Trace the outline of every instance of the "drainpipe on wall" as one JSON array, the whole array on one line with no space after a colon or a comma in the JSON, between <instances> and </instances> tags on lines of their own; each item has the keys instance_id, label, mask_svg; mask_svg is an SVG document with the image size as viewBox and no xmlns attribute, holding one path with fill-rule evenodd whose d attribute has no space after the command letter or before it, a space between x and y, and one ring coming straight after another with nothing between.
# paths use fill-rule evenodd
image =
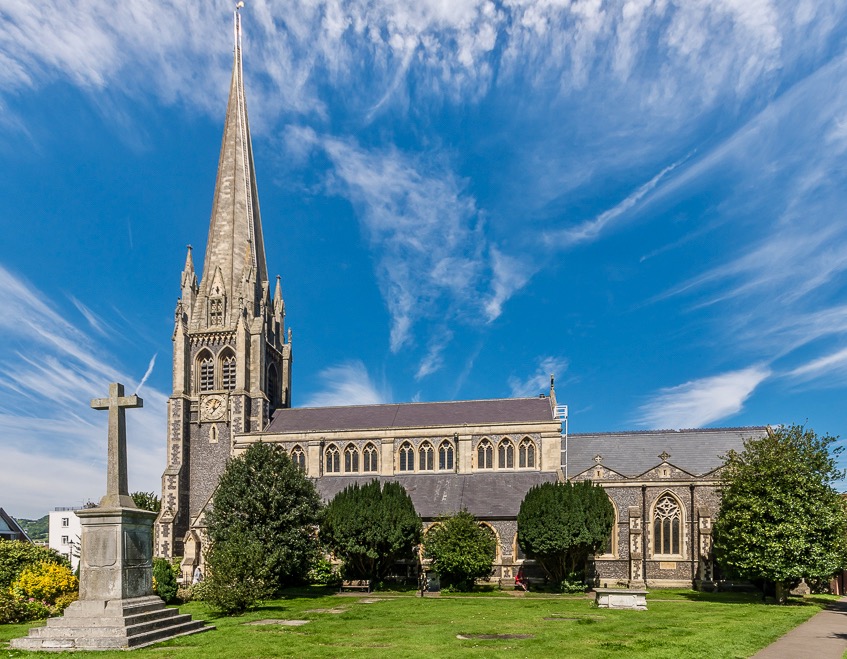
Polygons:
<instances>
[{"instance_id":1,"label":"drainpipe on wall","mask_svg":"<svg viewBox=\"0 0 847 659\"><path fill-rule=\"evenodd\" d=\"M695 548L699 549L699 539L695 537L695 526L694 503L694 494L695 486L692 482L689 487L690 487L690 554L691 572L692 586L693 586L696 578L695 565ZM697 544L695 546L695 540L697 540Z\"/></svg>"},{"instance_id":2,"label":"drainpipe on wall","mask_svg":"<svg viewBox=\"0 0 847 659\"><path fill-rule=\"evenodd\" d=\"M646 549L647 543L647 531L650 524L646 517L646 491L647 487L644 483L642 486L642 565L643 579L646 589L647 583L647 553Z\"/></svg>"}]
</instances>

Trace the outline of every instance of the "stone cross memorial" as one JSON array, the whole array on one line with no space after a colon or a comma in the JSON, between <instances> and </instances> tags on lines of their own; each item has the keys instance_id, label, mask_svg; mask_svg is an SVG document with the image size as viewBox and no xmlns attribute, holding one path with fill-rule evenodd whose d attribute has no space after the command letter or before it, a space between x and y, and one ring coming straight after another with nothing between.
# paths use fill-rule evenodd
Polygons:
<instances>
[{"instance_id":1,"label":"stone cross memorial","mask_svg":"<svg viewBox=\"0 0 847 659\"><path fill-rule=\"evenodd\" d=\"M128 491L126 436L126 427L125 408L143 408L143 400L136 395L124 396L124 388L122 384L112 382L110 386L109 397L91 400L91 408L98 410L109 410L107 461L107 488L105 496L101 499L100 507L136 507Z\"/></svg>"},{"instance_id":2,"label":"stone cross memorial","mask_svg":"<svg viewBox=\"0 0 847 659\"><path fill-rule=\"evenodd\" d=\"M143 400L136 395L125 396L123 384L111 383L108 398L91 400L91 408L109 411L108 438L107 490L98 507L75 511L82 524L79 599L66 609L63 618L49 618L46 626L29 629L29 636L11 640L11 648L37 650L86 650L133 649L175 637L213 629L172 608L165 608L165 603L152 592L152 533L156 513L137 508L129 493L128 486L125 409L143 407Z\"/></svg>"}]
</instances>

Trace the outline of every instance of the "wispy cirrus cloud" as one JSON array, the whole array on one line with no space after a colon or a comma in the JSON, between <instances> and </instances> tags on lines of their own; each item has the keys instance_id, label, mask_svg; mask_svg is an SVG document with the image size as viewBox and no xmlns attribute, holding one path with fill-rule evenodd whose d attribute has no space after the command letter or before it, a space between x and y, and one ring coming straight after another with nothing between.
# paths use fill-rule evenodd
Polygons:
<instances>
[{"instance_id":1,"label":"wispy cirrus cloud","mask_svg":"<svg viewBox=\"0 0 847 659\"><path fill-rule=\"evenodd\" d=\"M721 210L723 221L712 228L732 225L732 240L726 241L718 231L714 236L725 244L723 258L657 296L654 301L683 298L693 313L708 308L718 334L725 334L728 348L745 353L748 359L780 360L780 370L810 380L841 369L840 361L829 358L847 338L847 319L842 297L847 281L847 225L839 219L844 217L842 191L847 181L841 162L847 153L846 121L847 95L839 82L847 72L847 58L842 55L797 83L728 138L698 158L654 194L650 201L654 210L675 196L698 194L706 184L726 189ZM750 190L768 190L767 194L750 194ZM804 354L794 352L805 346Z\"/></svg>"},{"instance_id":2,"label":"wispy cirrus cloud","mask_svg":"<svg viewBox=\"0 0 847 659\"><path fill-rule=\"evenodd\" d=\"M319 407L357 405L367 405L391 402L390 394L376 385L368 372L364 363L359 360L352 360L326 368L319 373L319 378L322 382L322 389L309 395L303 407Z\"/></svg>"},{"instance_id":3,"label":"wispy cirrus cloud","mask_svg":"<svg viewBox=\"0 0 847 659\"><path fill-rule=\"evenodd\" d=\"M550 388L551 376L560 376L568 369L568 361L562 357L546 356L538 359L536 370L530 375L524 377L516 376L509 377L508 384L512 397L531 397L536 396L540 393L548 393Z\"/></svg>"},{"instance_id":4,"label":"wispy cirrus cloud","mask_svg":"<svg viewBox=\"0 0 847 659\"><path fill-rule=\"evenodd\" d=\"M106 416L90 409L90 399L106 394L110 381L131 382L132 378L114 366L106 348L60 313L56 306L43 304L47 295L0 265L0 306L7 312L0 316L0 326L4 339L0 354L0 425L4 430L0 438L0 449L17 466L0 481L0 495L7 510L17 516L39 517L55 506L80 504L87 499L98 500L105 493L106 433ZM130 413L127 426L131 489L157 490L164 463L166 394L148 388L144 396L145 408Z\"/></svg>"},{"instance_id":5,"label":"wispy cirrus cloud","mask_svg":"<svg viewBox=\"0 0 847 659\"><path fill-rule=\"evenodd\" d=\"M331 159L332 169L327 174L327 184L332 191L349 199L354 206L361 228L378 260L376 270L377 279L391 318L390 349L396 352L411 342L415 325L420 321L438 318L457 319L473 324L478 316L489 322L500 316L504 303L529 280L532 270L524 261L506 254L490 243L484 232L482 220L474 198L465 189L465 182L455 174L447 158L438 153L407 153L394 148L367 149L352 141L318 134L309 128L289 127L286 138L289 148L301 159L308 158L310 149L319 149ZM440 354L452 334L444 330L437 340L430 339L427 355L421 363L417 377L422 378L440 368Z\"/></svg>"},{"instance_id":6,"label":"wispy cirrus cloud","mask_svg":"<svg viewBox=\"0 0 847 659\"><path fill-rule=\"evenodd\" d=\"M744 369L698 379L676 386L662 389L640 408L640 414L636 420L639 425L657 429L672 429L702 427L731 416L741 411L745 402L762 382L772 375L772 371L767 365L756 365Z\"/></svg>"}]
</instances>

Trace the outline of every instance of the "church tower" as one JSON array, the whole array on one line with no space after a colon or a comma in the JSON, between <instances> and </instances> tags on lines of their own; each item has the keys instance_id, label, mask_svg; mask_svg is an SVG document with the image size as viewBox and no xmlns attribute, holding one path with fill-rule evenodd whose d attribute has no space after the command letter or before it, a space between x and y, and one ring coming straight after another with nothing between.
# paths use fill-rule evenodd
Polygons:
<instances>
[{"instance_id":1,"label":"church tower","mask_svg":"<svg viewBox=\"0 0 847 659\"><path fill-rule=\"evenodd\" d=\"M176 306L173 340L173 391L168 404L167 437L167 467L162 478L162 505L156 528L156 555L164 557L193 553L191 546L200 540L195 527L229 459L235 434L263 430L275 409L291 405L291 334L284 331L284 308L279 277L272 292L268 278L251 141L243 83L240 14L236 8L234 19L235 43L232 76L201 280L198 284L190 245L181 279L181 296Z\"/></svg>"}]
</instances>

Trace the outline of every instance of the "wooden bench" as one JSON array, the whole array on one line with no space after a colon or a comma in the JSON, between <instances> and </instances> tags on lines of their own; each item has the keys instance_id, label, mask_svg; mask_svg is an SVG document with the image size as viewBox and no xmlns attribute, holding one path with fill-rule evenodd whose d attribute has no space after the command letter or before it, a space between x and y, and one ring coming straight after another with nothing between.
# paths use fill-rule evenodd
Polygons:
<instances>
[{"instance_id":1,"label":"wooden bench","mask_svg":"<svg viewBox=\"0 0 847 659\"><path fill-rule=\"evenodd\" d=\"M343 592L345 589L350 590L363 590L369 594L371 591L371 580L345 580L341 582L340 592Z\"/></svg>"}]
</instances>

